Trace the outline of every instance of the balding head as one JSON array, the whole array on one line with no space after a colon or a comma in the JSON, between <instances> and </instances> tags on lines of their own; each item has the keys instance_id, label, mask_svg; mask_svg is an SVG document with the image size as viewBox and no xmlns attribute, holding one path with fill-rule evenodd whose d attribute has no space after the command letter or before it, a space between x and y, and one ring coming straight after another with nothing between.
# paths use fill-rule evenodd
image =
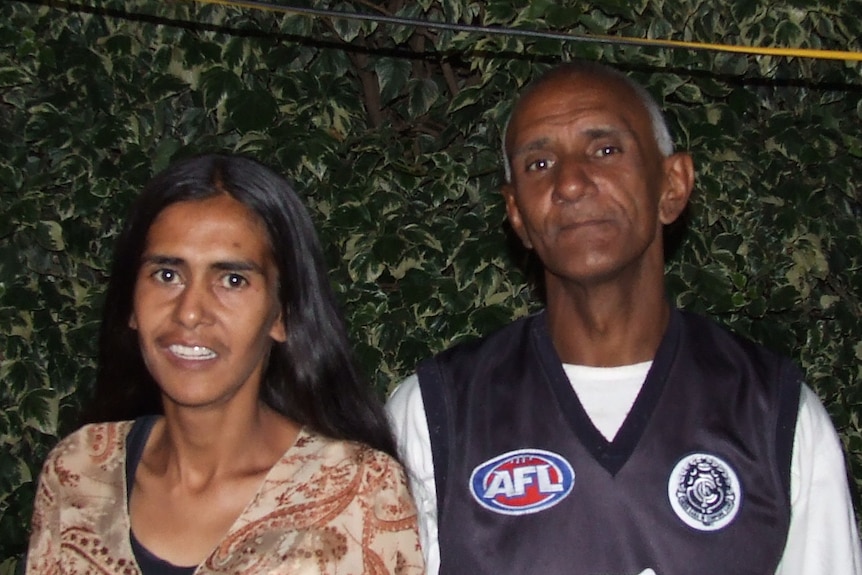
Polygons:
<instances>
[{"instance_id":1,"label":"balding head","mask_svg":"<svg viewBox=\"0 0 862 575\"><path fill-rule=\"evenodd\" d=\"M674 153L673 142L666 122L658 104L645 88L617 70L598 63L585 61L577 61L559 65L551 69L528 85L521 93L513 108L504 128L502 139L502 156L504 164L505 182L511 182L510 137L509 130L513 120L519 113L523 104L530 101L530 96L548 85L563 81L588 83L592 81L602 81L606 83L618 85L620 89L630 91L635 97L649 117L656 146L662 155L666 157Z\"/></svg>"}]
</instances>

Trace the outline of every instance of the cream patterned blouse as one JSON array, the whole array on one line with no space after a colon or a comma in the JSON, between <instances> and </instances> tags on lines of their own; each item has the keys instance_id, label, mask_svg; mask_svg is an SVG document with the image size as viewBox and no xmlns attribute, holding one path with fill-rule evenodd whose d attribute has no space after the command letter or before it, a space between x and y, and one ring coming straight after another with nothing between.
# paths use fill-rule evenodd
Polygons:
<instances>
[{"instance_id":1,"label":"cream patterned blouse","mask_svg":"<svg viewBox=\"0 0 862 575\"><path fill-rule=\"evenodd\" d=\"M329 439L304 429L294 444L271 469L257 493L210 556L195 571L199 574L358 574L421 574L424 570L418 540L415 511L401 466L387 455L360 444ZM126 437L132 425L132 421L89 425L65 438L55 447L44 464L36 497L26 574L31 575L96 573L134 575L141 573L131 549L125 473Z\"/></svg>"}]
</instances>

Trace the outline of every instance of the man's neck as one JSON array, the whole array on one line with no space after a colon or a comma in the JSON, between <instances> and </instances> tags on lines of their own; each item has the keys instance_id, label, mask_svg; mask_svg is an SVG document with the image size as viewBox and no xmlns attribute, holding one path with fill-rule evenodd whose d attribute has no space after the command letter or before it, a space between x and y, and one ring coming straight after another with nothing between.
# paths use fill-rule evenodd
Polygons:
<instances>
[{"instance_id":1,"label":"man's neck","mask_svg":"<svg viewBox=\"0 0 862 575\"><path fill-rule=\"evenodd\" d=\"M621 290L614 286L602 286L591 288L558 285L556 289L549 289L547 300L548 324L552 340L563 363L603 367L626 365L652 360L664 334L669 318L670 308L662 285L652 289Z\"/></svg>"}]
</instances>

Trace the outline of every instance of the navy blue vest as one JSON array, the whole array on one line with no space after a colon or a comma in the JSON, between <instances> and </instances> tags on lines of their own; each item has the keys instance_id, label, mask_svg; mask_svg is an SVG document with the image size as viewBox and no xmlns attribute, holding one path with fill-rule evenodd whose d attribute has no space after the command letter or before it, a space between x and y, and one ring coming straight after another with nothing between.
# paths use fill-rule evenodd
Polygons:
<instances>
[{"instance_id":1,"label":"navy blue vest","mask_svg":"<svg viewBox=\"0 0 862 575\"><path fill-rule=\"evenodd\" d=\"M789 524L789 471L802 374L790 361L695 315L675 310L641 391L616 437L609 443L593 425L571 387L548 334L544 312L520 320L479 341L458 345L419 365L418 375L430 431L438 497L438 524L442 574L508 574L635 575L650 567L659 575L772 575L780 561Z\"/></svg>"}]
</instances>

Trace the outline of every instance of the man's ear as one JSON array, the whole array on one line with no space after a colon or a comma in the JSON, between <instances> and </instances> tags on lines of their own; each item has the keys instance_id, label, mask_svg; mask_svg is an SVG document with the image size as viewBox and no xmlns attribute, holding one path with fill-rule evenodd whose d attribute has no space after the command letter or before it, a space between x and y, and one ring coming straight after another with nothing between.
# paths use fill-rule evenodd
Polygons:
<instances>
[{"instance_id":1,"label":"man's ear","mask_svg":"<svg viewBox=\"0 0 862 575\"><path fill-rule=\"evenodd\" d=\"M689 200L694 184L694 171L692 158L688 153L678 152L664 159L663 163L664 171L665 186L659 201L659 218L662 224L667 225L675 221L683 212Z\"/></svg>"},{"instance_id":2,"label":"man's ear","mask_svg":"<svg viewBox=\"0 0 862 575\"><path fill-rule=\"evenodd\" d=\"M523 222L515 196L514 186L510 183L506 183L500 188L505 200L507 216L511 226L522 242L527 249L532 249L533 247L525 230Z\"/></svg>"},{"instance_id":3,"label":"man's ear","mask_svg":"<svg viewBox=\"0 0 862 575\"><path fill-rule=\"evenodd\" d=\"M128 325L132 330L137 330L138 326L135 314L133 313L129 316Z\"/></svg>"}]
</instances>

